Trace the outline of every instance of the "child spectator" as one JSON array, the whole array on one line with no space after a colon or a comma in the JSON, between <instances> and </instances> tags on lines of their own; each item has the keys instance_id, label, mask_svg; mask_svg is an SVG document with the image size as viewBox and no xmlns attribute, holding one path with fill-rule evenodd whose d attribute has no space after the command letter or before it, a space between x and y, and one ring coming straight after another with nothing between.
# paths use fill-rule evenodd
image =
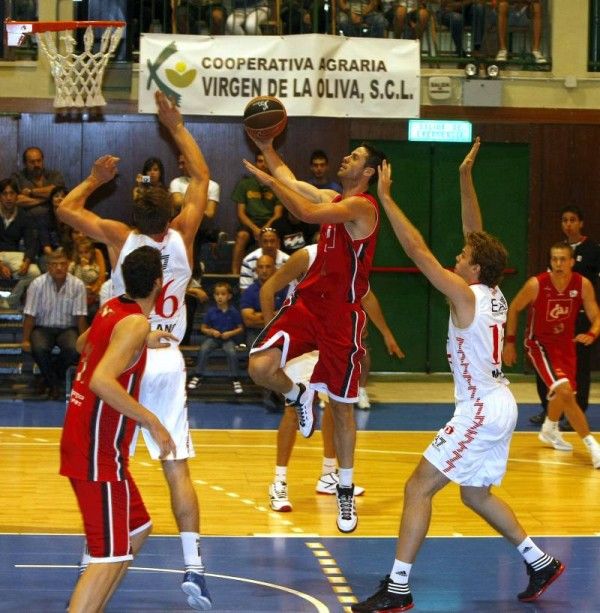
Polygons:
<instances>
[{"instance_id":1,"label":"child spectator","mask_svg":"<svg viewBox=\"0 0 600 613\"><path fill-rule=\"evenodd\" d=\"M102 252L94 246L92 240L85 236L79 238L74 242L73 259L69 266L69 272L84 282L86 289L88 312L88 320L90 323L99 307L99 297L100 289L106 278L106 264Z\"/></svg>"},{"instance_id":2,"label":"child spectator","mask_svg":"<svg viewBox=\"0 0 600 613\"><path fill-rule=\"evenodd\" d=\"M235 394L243 394L243 388L240 381L238 358L236 351L235 337L243 332L242 318L238 310L231 305L233 294L231 284L224 282L219 282L215 284L213 296L216 304L208 309L204 317L200 330L206 338L199 349L197 360L196 371L188 383L188 389L192 390L197 388L201 381L209 357L214 349L221 348L225 351L228 363L229 371Z\"/></svg>"}]
</instances>

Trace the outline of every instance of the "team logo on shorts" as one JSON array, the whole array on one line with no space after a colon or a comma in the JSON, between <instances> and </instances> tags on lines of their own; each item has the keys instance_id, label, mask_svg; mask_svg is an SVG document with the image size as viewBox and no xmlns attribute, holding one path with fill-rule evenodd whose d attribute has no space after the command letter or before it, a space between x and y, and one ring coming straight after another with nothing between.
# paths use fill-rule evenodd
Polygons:
<instances>
[{"instance_id":1,"label":"team logo on shorts","mask_svg":"<svg viewBox=\"0 0 600 613\"><path fill-rule=\"evenodd\" d=\"M439 448L445 444L447 442L445 438L438 434L434 439L432 446L435 448Z\"/></svg>"}]
</instances>

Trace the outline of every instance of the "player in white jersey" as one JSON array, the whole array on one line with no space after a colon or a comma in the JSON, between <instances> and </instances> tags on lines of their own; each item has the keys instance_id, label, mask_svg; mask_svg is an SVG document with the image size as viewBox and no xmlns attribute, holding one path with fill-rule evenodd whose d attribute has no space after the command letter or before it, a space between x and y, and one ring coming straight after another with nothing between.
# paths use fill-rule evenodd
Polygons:
<instances>
[{"instance_id":1,"label":"player in white jersey","mask_svg":"<svg viewBox=\"0 0 600 613\"><path fill-rule=\"evenodd\" d=\"M163 266L163 289L157 300L151 316L152 328L170 331L180 342L186 328L185 291L191 276L194 239L206 206L209 171L199 147L185 126L177 107L161 93L156 93L159 120L167 128L185 160L190 173L190 180L181 212L171 220L173 209L169 194L166 190L152 187L143 188L133 205L134 229L116 220L103 219L85 207L86 200L99 186L112 180L117 172L118 157L106 155L96 160L89 177L71 191L58 208L58 215L61 220L96 240L107 244L113 270L112 295L119 295L124 289L120 267L121 262L127 254L142 245L149 245L160 250ZM170 490L172 510L180 532L186 571L182 586L191 607L200 610L209 610L212 605L205 582L199 543L199 506L186 459L194 456L187 416L184 360L176 342L168 349L148 352L146 369L141 384L140 401L160 418L176 445L176 454L163 460L162 466ZM151 456L157 460L160 452L152 439L142 430Z\"/></svg>"},{"instance_id":2,"label":"player in white jersey","mask_svg":"<svg viewBox=\"0 0 600 613\"><path fill-rule=\"evenodd\" d=\"M435 258L416 229L393 200L391 194L391 167L384 162L379 170L378 195L398 239L405 251L434 286L446 296L450 305L448 352L455 385L456 409L452 419L439 431L405 486L403 510L393 567L376 592L364 601L351 606L352 612L363 613L409 610L414 604L408 581L412 565L429 528L433 496L452 480L459 485L463 503L479 515L516 547L526 563L529 585L517 596L520 601L534 601L565 570L560 561L541 551L526 533L508 505L491 492L491 486L499 483L505 472L510 441L516 422L516 404L501 370L503 328L508 306L498 287L507 259L507 252L499 240L483 231L482 220L471 172L480 145L478 137L460 167L461 209L465 244L457 257L454 271L447 271Z\"/></svg>"}]
</instances>

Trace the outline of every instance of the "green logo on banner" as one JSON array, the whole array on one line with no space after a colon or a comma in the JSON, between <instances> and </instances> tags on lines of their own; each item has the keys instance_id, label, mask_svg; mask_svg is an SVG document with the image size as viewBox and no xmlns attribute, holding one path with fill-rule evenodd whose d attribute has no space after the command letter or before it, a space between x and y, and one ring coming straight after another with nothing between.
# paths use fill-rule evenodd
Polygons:
<instances>
[{"instance_id":1,"label":"green logo on banner","mask_svg":"<svg viewBox=\"0 0 600 613\"><path fill-rule=\"evenodd\" d=\"M158 71L165 62L178 51L174 41L162 50L154 62L148 59L147 64L149 73L147 82L146 89L150 91L153 81L163 93L174 100L177 106L180 106L181 100L181 95L173 89L159 76ZM166 68L165 72L167 79L172 86L179 88L185 88L191 85L195 78L197 73L196 69L187 69L187 65L182 60L176 63L174 68Z\"/></svg>"}]
</instances>

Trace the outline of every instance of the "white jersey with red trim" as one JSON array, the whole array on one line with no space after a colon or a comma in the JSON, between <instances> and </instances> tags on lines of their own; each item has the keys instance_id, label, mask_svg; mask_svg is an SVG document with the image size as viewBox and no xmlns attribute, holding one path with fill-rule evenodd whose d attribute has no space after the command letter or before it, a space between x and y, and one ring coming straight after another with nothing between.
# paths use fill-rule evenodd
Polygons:
<instances>
[{"instance_id":1,"label":"white jersey with red trim","mask_svg":"<svg viewBox=\"0 0 600 613\"><path fill-rule=\"evenodd\" d=\"M122 248L116 265L112 275L112 296L116 296L126 293L121 268L124 258L132 251L142 246L152 246L160 251L163 270L163 288L150 315L150 323L153 330L165 330L172 333L180 342L185 333L186 323L185 293L191 276L191 270L184 241L179 232L170 228L160 243L146 235L133 231L128 236Z\"/></svg>"},{"instance_id":2,"label":"white jersey with red trim","mask_svg":"<svg viewBox=\"0 0 600 613\"><path fill-rule=\"evenodd\" d=\"M482 284L470 285L475 296L476 302L475 315L471 324L466 328L462 329L455 326L450 316L447 345L447 353L455 385L455 397L457 402L479 399L509 383L502 372L502 352L504 337L504 329L508 308L507 301L498 287L491 288Z\"/></svg>"}]
</instances>

